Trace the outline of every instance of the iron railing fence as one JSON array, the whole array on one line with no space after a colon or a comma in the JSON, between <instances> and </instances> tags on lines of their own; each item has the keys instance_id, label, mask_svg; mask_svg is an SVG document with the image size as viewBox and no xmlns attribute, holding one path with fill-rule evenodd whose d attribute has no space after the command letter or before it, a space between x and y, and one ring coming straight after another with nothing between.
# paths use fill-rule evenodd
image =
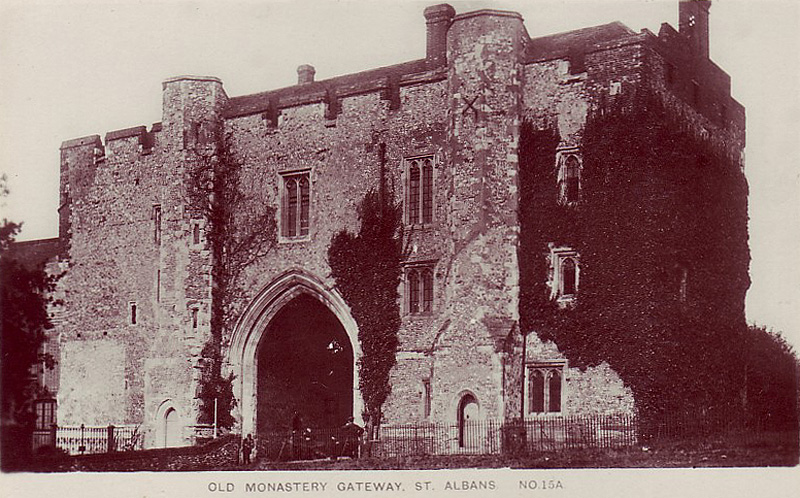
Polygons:
<instances>
[{"instance_id":1,"label":"iron railing fence","mask_svg":"<svg viewBox=\"0 0 800 498\"><path fill-rule=\"evenodd\" d=\"M690 416L680 415L665 417L654 423L646 423L634 414L582 415L564 416L543 416L522 420L505 421L491 420L469 421L462 424L427 423L389 426L382 426L376 439L370 443L370 454L379 457L402 457L406 456L501 453L520 454L577 449L613 449L645 444L697 440L705 438L724 438L736 444L747 444L764 441L769 438L769 426L762 420L748 421L736 414L719 413L715 415Z\"/></svg>"},{"instance_id":2,"label":"iron railing fence","mask_svg":"<svg viewBox=\"0 0 800 498\"><path fill-rule=\"evenodd\" d=\"M102 426L87 426L83 424L79 426L52 426L50 430L36 430L33 435L33 449L35 453L43 448L56 448L64 450L72 455L80 454L101 453L120 451L130 451L142 449L142 436L138 425Z\"/></svg>"},{"instance_id":3,"label":"iron railing fence","mask_svg":"<svg viewBox=\"0 0 800 498\"><path fill-rule=\"evenodd\" d=\"M360 455L362 439L350 430L338 428L336 429L309 429L294 431L274 431L260 432L256 439L257 457L275 461L306 460L341 457L345 456L356 457Z\"/></svg>"},{"instance_id":4,"label":"iron railing fence","mask_svg":"<svg viewBox=\"0 0 800 498\"><path fill-rule=\"evenodd\" d=\"M723 438L735 444L763 443L775 433L767 420L746 418L734 412L693 415L681 414L659 418L656 422L643 420L632 414L584 415L545 415L522 420L479 420L456 424L427 422L423 423L381 426L374 440L369 441L346 429L306 429L302 431L275 430L257 433L256 438L256 457L276 461L307 460L348 456L355 457L365 454L380 458L438 455L476 454L525 454L580 449L607 449L709 438ZM81 426L53 426L50 430L33 432L33 450L48 447L60 448L73 455L142 449L142 436L137 425L107 426ZM194 432L210 438L213 434L213 426L191 426Z\"/></svg>"}]
</instances>

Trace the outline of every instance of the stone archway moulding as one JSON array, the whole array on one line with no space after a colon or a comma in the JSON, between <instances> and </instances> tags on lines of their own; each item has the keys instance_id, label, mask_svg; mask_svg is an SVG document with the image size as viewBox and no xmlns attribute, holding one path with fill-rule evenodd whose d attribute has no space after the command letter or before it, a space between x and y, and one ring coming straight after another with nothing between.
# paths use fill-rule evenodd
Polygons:
<instances>
[{"instance_id":1,"label":"stone archway moulding","mask_svg":"<svg viewBox=\"0 0 800 498\"><path fill-rule=\"evenodd\" d=\"M256 427L257 403L257 348L271 321L282 308L293 299L303 294L310 295L329 308L341 323L350 340L353 353L353 415L359 425L363 425L362 414L363 402L359 388L358 358L362 355L358 338L358 328L345 301L335 289L326 285L319 279L299 269L293 269L282 274L262 289L249 305L239 320L233 332L227 358L228 371L236 376L234 383L234 395L237 399L242 434L254 434Z\"/></svg>"},{"instance_id":2,"label":"stone archway moulding","mask_svg":"<svg viewBox=\"0 0 800 498\"><path fill-rule=\"evenodd\" d=\"M156 429L156 447L167 447L167 441L168 437L166 429L166 420L167 414L171 411L175 412L179 422L178 426L183 427L181 411L179 411L172 398L167 398L161 402L156 411L153 422ZM182 440L183 436L182 430L178 437Z\"/></svg>"}]
</instances>

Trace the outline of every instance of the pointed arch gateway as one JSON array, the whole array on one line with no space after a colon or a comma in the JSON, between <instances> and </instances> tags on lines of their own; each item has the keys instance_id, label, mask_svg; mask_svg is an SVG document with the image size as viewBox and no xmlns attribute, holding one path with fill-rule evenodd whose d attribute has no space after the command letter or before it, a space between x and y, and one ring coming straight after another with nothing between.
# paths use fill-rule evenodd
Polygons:
<instances>
[{"instance_id":1,"label":"pointed arch gateway","mask_svg":"<svg viewBox=\"0 0 800 498\"><path fill-rule=\"evenodd\" d=\"M234 388L242 434L254 433L267 427L291 426L295 412L299 412L303 425L314 426L336 425L342 417L352 416L363 426L362 414L363 402L360 392L357 366L361 353L358 337L358 328L347 305L337 291L309 273L297 269L286 272L267 285L252 301L235 327L228 352L227 365L229 372L235 373Z\"/></svg>"}]
</instances>

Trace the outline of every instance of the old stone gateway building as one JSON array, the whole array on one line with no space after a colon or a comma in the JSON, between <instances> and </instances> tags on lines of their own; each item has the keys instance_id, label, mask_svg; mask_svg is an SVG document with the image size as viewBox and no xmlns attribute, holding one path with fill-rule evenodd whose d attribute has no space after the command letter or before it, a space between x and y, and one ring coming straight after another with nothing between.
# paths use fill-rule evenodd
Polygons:
<instances>
[{"instance_id":1,"label":"old stone gateway building","mask_svg":"<svg viewBox=\"0 0 800 498\"><path fill-rule=\"evenodd\" d=\"M458 14L447 3L426 8L427 50L426 58L317 82L312 66L299 66L297 85L252 95L229 96L217 77L181 76L164 80L162 122L64 141L61 147L60 268L59 296L63 299L50 348L58 357L58 375L48 377L56 397L59 425L140 425L148 447L192 443L199 420L199 393L207 365L204 348L211 336L214 256L205 220L189 201L192 167L213 136L227 136L227 152L241 167L241 184L250 203L273 208L277 240L269 253L245 265L241 275L243 294L233 324L221 341L222 372L233 376L235 430L248 433L290 428L295 414L311 427L339 427L350 415L363 424L364 403L361 389L359 324L332 276L327 253L335 233L360 230L359 203L383 181L402 208L404 254L397 303L401 319L388 399L383 406L383 424L548 417L597 413L632 413L636 407L632 385L603 358L602 334L638 334L639 321L596 330L598 359L570 353L569 316L587 310L603 318L598 299L608 303L605 313L657 323L665 316L722 308L741 318L747 285L746 190L717 196L726 183L705 181L714 174L705 157L674 144L675 159L663 158L664 143L640 143L640 149L661 151L664 168L624 168L631 141L612 133L612 124L654 115L667 130L703 146L726 165L724 176L743 183L744 108L730 96L730 78L708 58L708 1L679 2L679 30L665 23L657 35L614 23L531 39L518 13L491 9ZM733 213L719 234L671 232L653 212L667 212L676 231L707 210ZM646 242L615 215L635 205L641 215L632 225L651 229ZM605 257L635 246L639 259ZM540 320L536 310L545 308L562 322ZM724 242L731 257L712 252ZM712 275L726 272L724 286ZM643 184L637 171L649 172Z\"/></svg>"}]
</instances>

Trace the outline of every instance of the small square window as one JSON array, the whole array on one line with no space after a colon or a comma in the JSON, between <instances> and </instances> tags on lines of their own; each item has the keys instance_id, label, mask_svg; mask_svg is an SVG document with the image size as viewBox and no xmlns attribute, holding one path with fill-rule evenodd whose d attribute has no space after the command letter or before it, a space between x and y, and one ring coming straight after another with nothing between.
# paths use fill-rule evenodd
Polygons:
<instances>
[{"instance_id":1,"label":"small square window","mask_svg":"<svg viewBox=\"0 0 800 498\"><path fill-rule=\"evenodd\" d=\"M622 93L622 83L619 81L611 81L610 83L609 90L609 94L612 96L617 95Z\"/></svg>"},{"instance_id":2,"label":"small square window","mask_svg":"<svg viewBox=\"0 0 800 498\"><path fill-rule=\"evenodd\" d=\"M199 220L192 222L191 237L191 244L194 246L199 246L201 242L201 229Z\"/></svg>"},{"instance_id":3,"label":"small square window","mask_svg":"<svg viewBox=\"0 0 800 498\"><path fill-rule=\"evenodd\" d=\"M310 225L310 210L311 190L310 171L281 174L281 233L284 238L292 239L305 237L309 235Z\"/></svg>"}]
</instances>

